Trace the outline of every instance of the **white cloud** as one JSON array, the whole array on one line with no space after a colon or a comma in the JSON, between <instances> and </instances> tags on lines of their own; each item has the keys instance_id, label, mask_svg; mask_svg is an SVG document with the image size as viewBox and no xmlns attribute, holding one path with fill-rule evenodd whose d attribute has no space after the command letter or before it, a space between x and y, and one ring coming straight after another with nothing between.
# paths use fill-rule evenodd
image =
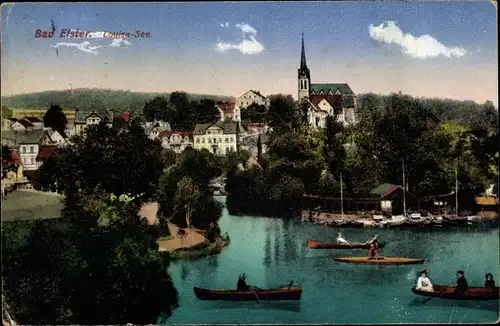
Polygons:
<instances>
[{"instance_id":1,"label":"white cloud","mask_svg":"<svg viewBox=\"0 0 500 326\"><path fill-rule=\"evenodd\" d=\"M64 47L62 46L68 47L72 47L76 48L81 51L88 53L91 53L95 55L99 54L100 53L96 50L103 47L101 45L95 46L91 46L90 42L86 41L85 41L81 43L72 43L62 42L58 43L55 45L51 45L51 47L55 48Z\"/></svg>"},{"instance_id":2,"label":"white cloud","mask_svg":"<svg viewBox=\"0 0 500 326\"><path fill-rule=\"evenodd\" d=\"M376 41L389 44L396 44L400 46L404 54L411 56L413 58L423 59L441 56L449 58L454 57L461 57L468 53L465 49L458 47L447 47L431 36L429 35L424 35L416 37L408 33L404 33L393 21L388 21L377 26L369 25L369 31L370 37Z\"/></svg>"},{"instance_id":3,"label":"white cloud","mask_svg":"<svg viewBox=\"0 0 500 326\"><path fill-rule=\"evenodd\" d=\"M122 38L117 38L119 39L113 39L112 43L108 46L113 47L125 47L131 45L131 42L127 40Z\"/></svg>"},{"instance_id":4,"label":"white cloud","mask_svg":"<svg viewBox=\"0 0 500 326\"><path fill-rule=\"evenodd\" d=\"M227 22L223 23L220 23L220 25L219 23L220 27L227 28L229 27L229 23Z\"/></svg>"},{"instance_id":5,"label":"white cloud","mask_svg":"<svg viewBox=\"0 0 500 326\"><path fill-rule=\"evenodd\" d=\"M216 50L220 52L226 52L230 50L236 50L243 54L256 54L260 53L265 50L265 46L256 39L257 30L248 24L243 23L241 24L236 24L235 27L241 30L243 34L243 40L238 43L231 43L223 42L219 41L216 46Z\"/></svg>"}]
</instances>

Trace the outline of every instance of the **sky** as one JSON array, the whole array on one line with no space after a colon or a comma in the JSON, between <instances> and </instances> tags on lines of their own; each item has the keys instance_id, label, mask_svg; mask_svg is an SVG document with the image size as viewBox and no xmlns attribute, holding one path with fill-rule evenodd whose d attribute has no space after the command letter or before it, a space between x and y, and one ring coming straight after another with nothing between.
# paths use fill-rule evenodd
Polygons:
<instances>
[{"instance_id":1,"label":"sky","mask_svg":"<svg viewBox=\"0 0 500 326\"><path fill-rule=\"evenodd\" d=\"M1 4L1 92L3 96L31 92L80 88L105 88L147 92L184 91L194 93L227 95L237 97L252 88L264 94L286 93L297 97L297 76L300 63L301 34L304 34L307 61L313 83L348 83L355 93L372 92L386 94L399 91L416 96L473 100L480 103L490 100L498 107L498 61L496 8L488 1L427 1L423 2L357 1L331 2L263 2L109 3L48 3ZM62 29L78 29L88 31L87 38L61 38ZM47 32L52 30L52 21L56 30L51 38L35 38L37 29ZM127 37L103 38L104 32L134 34ZM137 32L149 33L150 37L136 37Z\"/></svg>"}]
</instances>

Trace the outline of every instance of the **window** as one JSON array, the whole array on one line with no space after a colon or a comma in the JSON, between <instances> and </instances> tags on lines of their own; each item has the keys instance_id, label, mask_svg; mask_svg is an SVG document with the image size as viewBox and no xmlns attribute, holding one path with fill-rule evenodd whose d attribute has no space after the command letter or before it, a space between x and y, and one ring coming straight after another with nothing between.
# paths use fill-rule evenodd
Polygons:
<instances>
[{"instance_id":1,"label":"window","mask_svg":"<svg viewBox=\"0 0 500 326\"><path fill-rule=\"evenodd\" d=\"M201 140L202 143L205 143L205 139L203 137Z\"/></svg>"},{"instance_id":2,"label":"window","mask_svg":"<svg viewBox=\"0 0 500 326\"><path fill-rule=\"evenodd\" d=\"M215 138L213 138L213 142L216 144L217 143L217 139Z\"/></svg>"},{"instance_id":3,"label":"window","mask_svg":"<svg viewBox=\"0 0 500 326\"><path fill-rule=\"evenodd\" d=\"M232 142L233 142L233 137L230 137L229 141Z\"/></svg>"},{"instance_id":4,"label":"window","mask_svg":"<svg viewBox=\"0 0 500 326\"><path fill-rule=\"evenodd\" d=\"M208 129L207 134L211 134L211 131L209 130Z\"/></svg>"},{"instance_id":5,"label":"window","mask_svg":"<svg viewBox=\"0 0 500 326\"><path fill-rule=\"evenodd\" d=\"M30 164L34 164L35 162L34 163L34 158L32 157L30 157Z\"/></svg>"},{"instance_id":6,"label":"window","mask_svg":"<svg viewBox=\"0 0 500 326\"><path fill-rule=\"evenodd\" d=\"M210 143L212 143L211 138L207 138L207 142Z\"/></svg>"},{"instance_id":7,"label":"window","mask_svg":"<svg viewBox=\"0 0 500 326\"><path fill-rule=\"evenodd\" d=\"M306 80L305 82L305 88L307 91L308 88L308 84Z\"/></svg>"},{"instance_id":8,"label":"window","mask_svg":"<svg viewBox=\"0 0 500 326\"><path fill-rule=\"evenodd\" d=\"M317 117L315 118L316 124L316 126L319 126L320 119Z\"/></svg>"},{"instance_id":9,"label":"window","mask_svg":"<svg viewBox=\"0 0 500 326\"><path fill-rule=\"evenodd\" d=\"M198 143L200 143L200 138L197 138L196 141Z\"/></svg>"},{"instance_id":10,"label":"window","mask_svg":"<svg viewBox=\"0 0 500 326\"><path fill-rule=\"evenodd\" d=\"M34 146L30 146L30 153L34 153Z\"/></svg>"},{"instance_id":11,"label":"window","mask_svg":"<svg viewBox=\"0 0 500 326\"><path fill-rule=\"evenodd\" d=\"M228 142L228 138L226 136L225 140L226 144Z\"/></svg>"},{"instance_id":12,"label":"window","mask_svg":"<svg viewBox=\"0 0 500 326\"><path fill-rule=\"evenodd\" d=\"M26 147L23 146L22 149L22 153L25 154L26 152Z\"/></svg>"}]
</instances>

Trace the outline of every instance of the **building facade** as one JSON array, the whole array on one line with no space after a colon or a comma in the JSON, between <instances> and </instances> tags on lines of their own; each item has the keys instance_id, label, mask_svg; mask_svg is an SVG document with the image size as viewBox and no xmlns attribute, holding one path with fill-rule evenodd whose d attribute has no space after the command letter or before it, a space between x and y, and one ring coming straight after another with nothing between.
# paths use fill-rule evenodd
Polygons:
<instances>
[{"instance_id":1,"label":"building facade","mask_svg":"<svg viewBox=\"0 0 500 326\"><path fill-rule=\"evenodd\" d=\"M105 114L99 114L94 111L90 112L80 111L76 111L75 122L74 121L75 129L75 135L82 135L87 127L94 125L98 125L101 121L106 119L108 127L111 127L112 123L112 117L109 113Z\"/></svg>"},{"instance_id":2,"label":"building facade","mask_svg":"<svg viewBox=\"0 0 500 326\"><path fill-rule=\"evenodd\" d=\"M315 84L311 83L311 78L310 71L307 66L304 42L304 39L302 35L301 62L298 71L298 100L306 102L309 106L308 113L308 118L310 125L319 128L324 128L326 117L335 115L339 121L346 125L352 124L356 123L356 95L347 83L333 83Z\"/></svg>"},{"instance_id":3,"label":"building facade","mask_svg":"<svg viewBox=\"0 0 500 326\"><path fill-rule=\"evenodd\" d=\"M221 119L219 120L224 121L228 121L241 122L241 113L240 109L236 103L224 102L217 102L216 106L219 111Z\"/></svg>"},{"instance_id":4,"label":"building facade","mask_svg":"<svg viewBox=\"0 0 500 326\"><path fill-rule=\"evenodd\" d=\"M24 167L24 171L37 170L38 166L37 167L36 157L38 156L40 144L45 137L50 137L47 130L40 129L36 129L34 130L19 132L17 136L19 146L19 150L20 158L22 162Z\"/></svg>"},{"instance_id":5,"label":"building facade","mask_svg":"<svg viewBox=\"0 0 500 326\"><path fill-rule=\"evenodd\" d=\"M193 137L194 143L193 142L194 149L206 149L215 154L220 155L224 155L229 153L238 151L239 131L238 123L233 121L220 121L214 124L197 124L193 133Z\"/></svg>"},{"instance_id":6,"label":"building facade","mask_svg":"<svg viewBox=\"0 0 500 326\"><path fill-rule=\"evenodd\" d=\"M193 138L192 132L186 131L164 131L159 134L159 138L161 142L162 147L165 149L170 149L178 154L182 153L187 147L193 148Z\"/></svg>"},{"instance_id":7,"label":"building facade","mask_svg":"<svg viewBox=\"0 0 500 326\"><path fill-rule=\"evenodd\" d=\"M244 109L253 104L262 105L264 105L266 108L269 107L269 100L266 96L262 95L259 91L255 90L249 90L236 99L236 104L240 107L238 108Z\"/></svg>"}]
</instances>

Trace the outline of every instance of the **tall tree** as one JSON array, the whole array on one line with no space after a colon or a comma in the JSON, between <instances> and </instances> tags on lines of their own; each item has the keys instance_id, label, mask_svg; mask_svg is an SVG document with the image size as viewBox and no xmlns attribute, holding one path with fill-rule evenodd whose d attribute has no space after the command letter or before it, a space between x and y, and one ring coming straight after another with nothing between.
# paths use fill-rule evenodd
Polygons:
<instances>
[{"instance_id":1,"label":"tall tree","mask_svg":"<svg viewBox=\"0 0 500 326\"><path fill-rule=\"evenodd\" d=\"M242 121L256 123L265 123L266 121L267 108L263 105L260 105L256 103L253 103L241 111L241 117Z\"/></svg>"},{"instance_id":2,"label":"tall tree","mask_svg":"<svg viewBox=\"0 0 500 326\"><path fill-rule=\"evenodd\" d=\"M193 130L196 123L195 119L196 113L196 102L190 101L187 94L183 92L174 92L170 94L169 103L174 113L174 116L171 120L171 125L174 130Z\"/></svg>"},{"instance_id":3,"label":"tall tree","mask_svg":"<svg viewBox=\"0 0 500 326\"><path fill-rule=\"evenodd\" d=\"M215 101L208 99L202 99L196 105L196 123L213 123L217 122L220 118L220 113L216 106Z\"/></svg>"},{"instance_id":4,"label":"tall tree","mask_svg":"<svg viewBox=\"0 0 500 326\"><path fill-rule=\"evenodd\" d=\"M339 174L344 168L344 162L346 158L346 151L342 139L342 132L344 131L343 124L338 120L336 115L334 116L329 116L326 118L324 132L324 139L323 155L326 163L330 172L336 179Z\"/></svg>"},{"instance_id":5,"label":"tall tree","mask_svg":"<svg viewBox=\"0 0 500 326\"><path fill-rule=\"evenodd\" d=\"M174 118L172 110L169 106L169 102L164 96L158 96L147 102L144 105L143 113L146 120L147 121L161 120L169 122Z\"/></svg>"},{"instance_id":6,"label":"tall tree","mask_svg":"<svg viewBox=\"0 0 500 326\"><path fill-rule=\"evenodd\" d=\"M184 176L181 180L178 185L175 200L177 205L185 210L185 216L187 228L191 226L191 218L195 204L200 198L201 194L199 188L193 181L189 176Z\"/></svg>"},{"instance_id":7,"label":"tall tree","mask_svg":"<svg viewBox=\"0 0 500 326\"><path fill-rule=\"evenodd\" d=\"M44 127L48 127L63 134L67 124L68 124L68 121L65 114L64 114L63 110L59 105L53 104L47 111L43 118Z\"/></svg>"},{"instance_id":8,"label":"tall tree","mask_svg":"<svg viewBox=\"0 0 500 326\"><path fill-rule=\"evenodd\" d=\"M277 95L270 95L270 106L267 115L268 125L278 134L289 131L292 131L299 123L299 117L297 113L296 103L291 95L286 95L281 94Z\"/></svg>"}]
</instances>

